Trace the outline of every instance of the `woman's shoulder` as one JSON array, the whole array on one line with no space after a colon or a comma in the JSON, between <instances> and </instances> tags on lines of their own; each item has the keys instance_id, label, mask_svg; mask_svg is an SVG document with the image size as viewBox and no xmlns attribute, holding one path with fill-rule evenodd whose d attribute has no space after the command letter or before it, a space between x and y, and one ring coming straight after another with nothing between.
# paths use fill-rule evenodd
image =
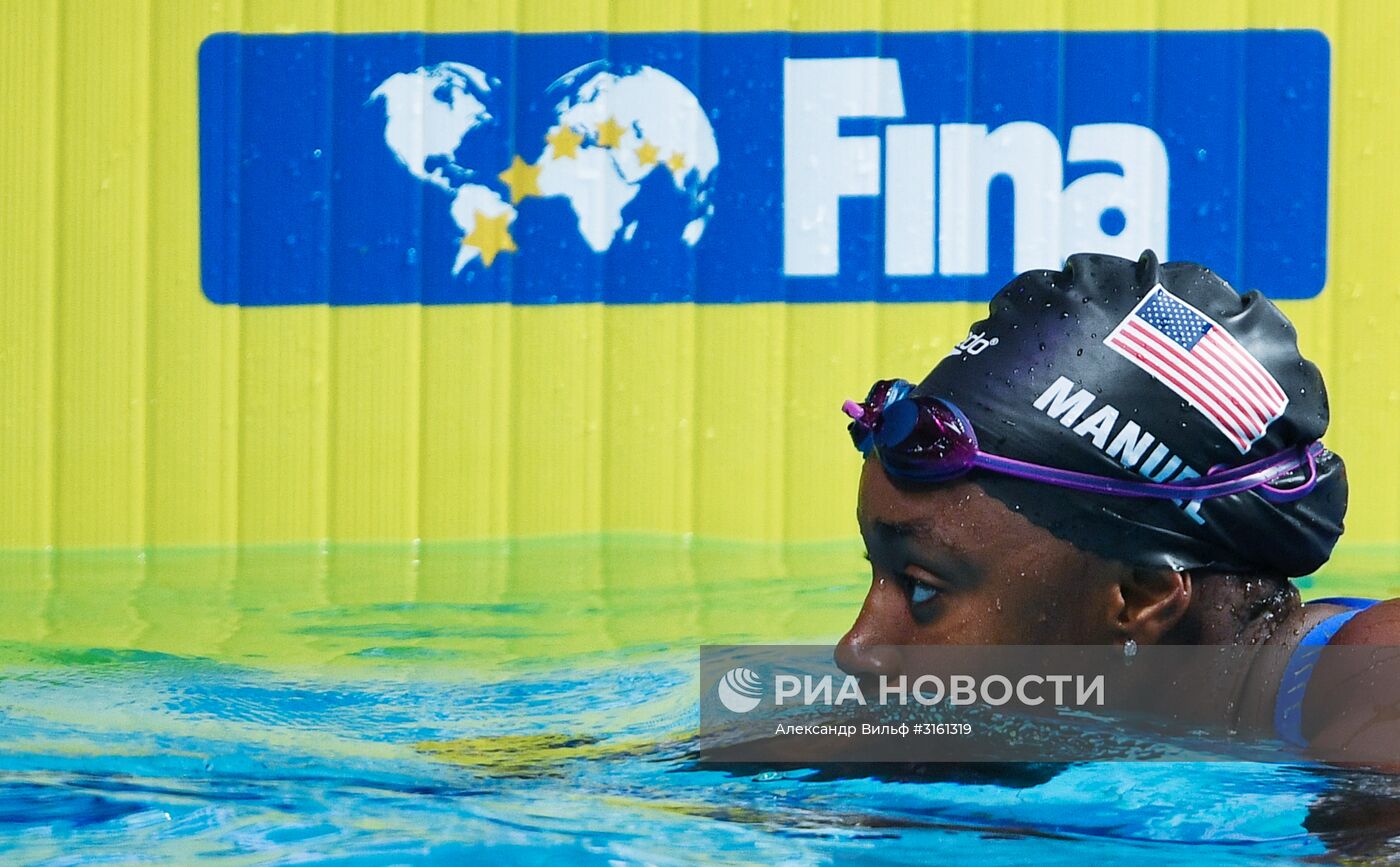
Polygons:
<instances>
[{"instance_id":1,"label":"woman's shoulder","mask_svg":"<svg viewBox=\"0 0 1400 867\"><path fill-rule=\"evenodd\" d=\"M1328 644L1335 646L1352 645L1400 647L1400 598L1380 601L1358 612L1339 629Z\"/></svg>"},{"instance_id":2,"label":"woman's shoulder","mask_svg":"<svg viewBox=\"0 0 1400 867\"><path fill-rule=\"evenodd\" d=\"M1395 712L1400 706L1400 611L1400 598L1377 602L1355 613L1327 643L1327 650L1318 655L1305 699L1304 716L1308 730L1316 733L1310 742L1327 755L1347 755L1353 746L1364 755L1400 755L1400 716ZM1400 773L1400 763L1378 767L1390 773ZM1362 761L1366 766L1377 767L1373 761Z\"/></svg>"}]
</instances>

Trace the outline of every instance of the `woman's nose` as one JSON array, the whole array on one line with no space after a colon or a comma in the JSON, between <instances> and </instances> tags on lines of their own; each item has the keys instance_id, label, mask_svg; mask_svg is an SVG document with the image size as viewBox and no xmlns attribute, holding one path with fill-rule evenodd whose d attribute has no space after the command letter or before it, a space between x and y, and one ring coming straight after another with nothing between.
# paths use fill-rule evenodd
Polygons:
<instances>
[{"instance_id":1,"label":"woman's nose","mask_svg":"<svg viewBox=\"0 0 1400 867\"><path fill-rule=\"evenodd\" d=\"M912 621L903 592L896 582L885 579L875 579L856 620L834 650L834 661L846 673L858 676L896 675L900 673L903 663L900 645L907 642Z\"/></svg>"}]
</instances>

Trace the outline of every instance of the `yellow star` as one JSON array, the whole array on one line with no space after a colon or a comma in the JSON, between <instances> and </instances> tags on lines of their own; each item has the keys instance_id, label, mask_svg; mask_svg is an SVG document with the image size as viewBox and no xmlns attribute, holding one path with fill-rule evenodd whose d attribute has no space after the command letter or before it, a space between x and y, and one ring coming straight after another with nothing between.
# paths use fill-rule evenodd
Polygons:
<instances>
[{"instance_id":1,"label":"yellow star","mask_svg":"<svg viewBox=\"0 0 1400 867\"><path fill-rule=\"evenodd\" d=\"M478 249L484 266L490 268L499 252L517 252L517 247L507 227L513 215L507 210L495 216L490 216L477 209L474 213L474 223L472 231L462 239L461 244L473 246Z\"/></svg>"},{"instance_id":2,"label":"yellow star","mask_svg":"<svg viewBox=\"0 0 1400 867\"><path fill-rule=\"evenodd\" d=\"M674 152L667 161L668 167L674 172L680 172L686 165L686 160L684 155L679 152Z\"/></svg>"},{"instance_id":3,"label":"yellow star","mask_svg":"<svg viewBox=\"0 0 1400 867\"><path fill-rule=\"evenodd\" d=\"M597 144L602 147L616 147L620 145L621 136L625 133L626 128L618 124L614 118L610 116L597 127Z\"/></svg>"},{"instance_id":4,"label":"yellow star","mask_svg":"<svg viewBox=\"0 0 1400 867\"><path fill-rule=\"evenodd\" d=\"M576 153L579 145L583 140L583 136L576 132L569 126L565 125L559 127L546 136L546 140L553 148L553 158L558 159L562 157L576 158Z\"/></svg>"},{"instance_id":5,"label":"yellow star","mask_svg":"<svg viewBox=\"0 0 1400 867\"><path fill-rule=\"evenodd\" d=\"M541 196L541 191L538 184L541 166L528 164L520 156L516 154L510 167L498 175L499 179L510 188L512 203L517 203L527 196Z\"/></svg>"},{"instance_id":6,"label":"yellow star","mask_svg":"<svg viewBox=\"0 0 1400 867\"><path fill-rule=\"evenodd\" d=\"M641 166L656 165L659 153L658 149L649 142L644 140L641 145L635 151L638 161Z\"/></svg>"}]
</instances>

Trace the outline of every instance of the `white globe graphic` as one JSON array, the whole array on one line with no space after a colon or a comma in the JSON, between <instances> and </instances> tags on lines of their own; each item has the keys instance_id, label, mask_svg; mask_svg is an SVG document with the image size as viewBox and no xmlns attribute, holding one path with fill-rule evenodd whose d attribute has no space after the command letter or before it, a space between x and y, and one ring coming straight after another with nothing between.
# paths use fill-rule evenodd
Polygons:
<instances>
[{"instance_id":1,"label":"white globe graphic","mask_svg":"<svg viewBox=\"0 0 1400 867\"><path fill-rule=\"evenodd\" d=\"M480 69L465 63L446 62L387 77L370 95L369 102L382 102L385 112L385 142L397 159L415 177L452 193L474 174L469 168L457 165L454 156L468 132L496 121L501 111L496 105L499 82Z\"/></svg>"},{"instance_id":2,"label":"white globe graphic","mask_svg":"<svg viewBox=\"0 0 1400 867\"><path fill-rule=\"evenodd\" d=\"M539 143L522 143L510 166L473 166L457 162L466 138L492 128L499 134L511 108L503 100L501 82L476 66L460 62L445 62L391 75L370 92L366 105L383 106L385 143L397 161L411 176L449 196L449 213L459 232L453 275L475 262L489 269L500 252L517 252L510 228L518 216L517 204L529 197L563 199L572 210L579 236L595 254L633 240L641 221L648 223L642 237L675 237L691 248L700 240L714 211L712 197L719 154L711 122L694 94L676 78L651 66L615 64L601 59L572 70L548 86L542 110L549 112L547 132ZM640 217L622 214L650 178L663 178L676 206Z\"/></svg>"},{"instance_id":3,"label":"white globe graphic","mask_svg":"<svg viewBox=\"0 0 1400 867\"><path fill-rule=\"evenodd\" d=\"M543 194L566 197L577 216L580 235L594 252L608 251L616 239L630 240L637 227L636 220L624 224L623 209L639 192L642 181L655 172L664 175L685 207L687 218L673 229L686 245L697 244L714 210L711 195L719 156L713 128L697 98L684 84L661 70L645 65L623 65L601 60L577 68L556 80L545 93L553 103L555 116L551 137L563 131L570 146L566 159L549 144L539 160L542 171L539 182Z\"/></svg>"},{"instance_id":4,"label":"white globe graphic","mask_svg":"<svg viewBox=\"0 0 1400 867\"><path fill-rule=\"evenodd\" d=\"M503 111L496 106L500 82L473 65L455 62L446 62L390 76L371 93L369 102L383 102L385 113L384 141L399 162L412 176L451 195L449 213L460 230L462 240L452 271L459 274L467 264L482 257L482 250L470 242L479 220L503 220L505 226L516 219L516 209L496 191L480 181L485 180L474 168L458 164L454 155L466 137L475 130L496 123ZM498 250L491 249L484 258L488 265Z\"/></svg>"},{"instance_id":5,"label":"white globe graphic","mask_svg":"<svg viewBox=\"0 0 1400 867\"><path fill-rule=\"evenodd\" d=\"M729 671L722 677L717 686L718 697L725 708L735 713L747 713L759 705L762 695L761 680L758 674L751 670L743 667L737 667Z\"/></svg>"}]
</instances>

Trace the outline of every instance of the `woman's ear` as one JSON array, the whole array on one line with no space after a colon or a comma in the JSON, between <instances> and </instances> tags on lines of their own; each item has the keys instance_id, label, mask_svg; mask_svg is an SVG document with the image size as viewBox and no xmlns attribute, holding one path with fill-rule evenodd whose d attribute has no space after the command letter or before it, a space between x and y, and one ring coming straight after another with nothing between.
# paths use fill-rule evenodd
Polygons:
<instances>
[{"instance_id":1,"label":"woman's ear","mask_svg":"<svg viewBox=\"0 0 1400 867\"><path fill-rule=\"evenodd\" d=\"M1125 571L1118 583L1113 627L1123 640L1130 639L1141 645L1156 644L1177 625L1184 616L1191 602L1193 589L1191 572L1168 569L1146 569L1135 568Z\"/></svg>"}]
</instances>

